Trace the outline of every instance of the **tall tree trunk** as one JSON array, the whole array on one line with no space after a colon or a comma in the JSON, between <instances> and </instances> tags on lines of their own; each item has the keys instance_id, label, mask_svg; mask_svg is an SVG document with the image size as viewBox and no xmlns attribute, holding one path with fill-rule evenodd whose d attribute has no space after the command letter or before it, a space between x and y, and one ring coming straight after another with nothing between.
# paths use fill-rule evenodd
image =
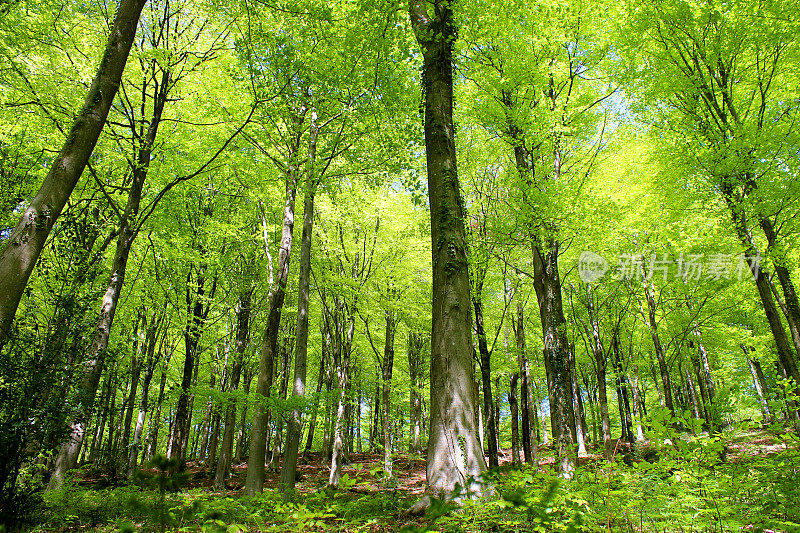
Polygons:
<instances>
[{"instance_id":1,"label":"tall tree trunk","mask_svg":"<svg viewBox=\"0 0 800 533\"><path fill-rule=\"evenodd\" d=\"M469 306L470 290L464 222L464 207L460 192L456 163L453 99L452 51L457 31L450 2L438 0L431 5L422 0L411 0L408 5L411 24L423 55L423 85L425 116L425 140L429 195L430 199L433 278L433 299L430 386L431 393L430 420L427 460L427 492L438 497L448 497L459 484L467 494L483 494L480 476L486 469L481 443L478 439L475 423L474 384L471 356L471 319ZM430 498L424 498L411 509L418 514L430 506Z\"/></svg>"},{"instance_id":2,"label":"tall tree trunk","mask_svg":"<svg viewBox=\"0 0 800 533\"><path fill-rule=\"evenodd\" d=\"M172 349L171 347L162 364L162 369L159 384L159 390L156 402L156 408L155 415L153 416L149 425L149 432L146 449L146 458L151 459L156 456L158 448L158 437L161 420L161 416L165 391L167 375L167 371L172 354Z\"/></svg>"},{"instance_id":3,"label":"tall tree trunk","mask_svg":"<svg viewBox=\"0 0 800 533\"><path fill-rule=\"evenodd\" d=\"M335 358L337 377L337 387L339 391L339 395L335 410L335 418L333 422L332 437L331 464L328 485L332 487L338 487L341 474L341 467L346 450L346 431L349 381L350 351L354 328L354 321L352 315L347 322L348 329L344 336L337 335L341 340L341 347L333 353L338 354L338 359ZM384 424L386 423L384 416Z\"/></svg>"},{"instance_id":4,"label":"tall tree trunk","mask_svg":"<svg viewBox=\"0 0 800 533\"><path fill-rule=\"evenodd\" d=\"M98 451L102 442L109 413L111 396L111 376L107 374L104 380L103 388L101 393L102 403L101 402L102 407L100 415L100 422L98 426L97 431L91 445L88 461L96 464Z\"/></svg>"},{"instance_id":5,"label":"tall tree trunk","mask_svg":"<svg viewBox=\"0 0 800 533\"><path fill-rule=\"evenodd\" d=\"M575 415L575 424L579 455L587 455L586 444L588 438L587 429L582 400L580 386L579 382L577 378L577 374L574 351L574 347L570 344L569 355L569 363L573 392L573 396L574 400L573 407Z\"/></svg>"},{"instance_id":6,"label":"tall tree trunk","mask_svg":"<svg viewBox=\"0 0 800 533\"><path fill-rule=\"evenodd\" d=\"M767 217L759 216L759 224L767 238L768 246L768 252L772 260L773 268L780 282L784 296L785 308L785 314L796 353L800 356L800 305L794 284L791 279L790 272L786 265L786 252L779 246L778 237L771 220Z\"/></svg>"},{"instance_id":7,"label":"tall tree trunk","mask_svg":"<svg viewBox=\"0 0 800 533\"><path fill-rule=\"evenodd\" d=\"M82 109L73 123L59 154L53 162L39 190L23 214L0 255L0 347L4 343L31 273L40 255L48 236L79 179L103 129L110 108L116 96L134 38L144 0L120 0L103 55ZM81 392L82 412L72 430L71 446L75 451L66 450L56 474L57 482L66 470L73 467L77 457L85 424L91 413L91 405L97 385L94 381L92 367L102 365L102 361L91 360L84 385L89 387Z\"/></svg>"},{"instance_id":8,"label":"tall tree trunk","mask_svg":"<svg viewBox=\"0 0 800 533\"><path fill-rule=\"evenodd\" d=\"M207 265L201 264L197 269L194 284L192 280L192 266L187 274L186 291L187 322L183 332L185 351L185 358L179 396L175 411L174 422L168 448L168 457L184 461L187 456L193 406L194 394L191 390L197 379L199 367L199 356L198 349L204 328L204 324L210 310L210 302L204 303L206 296L206 273ZM214 296L217 285L217 277L215 276L212 283L212 288L208 295L209 300Z\"/></svg>"},{"instance_id":9,"label":"tall tree trunk","mask_svg":"<svg viewBox=\"0 0 800 533\"><path fill-rule=\"evenodd\" d=\"M538 442L537 438L538 424L536 420L537 407L534 401L533 388L529 367L529 363L527 355L524 322L524 310L522 301L518 299L517 306L516 323L514 328L517 350L517 356L521 377L521 390L522 418L521 422L523 451L525 463L533 464L538 470ZM530 423L533 416L534 422Z\"/></svg>"},{"instance_id":10,"label":"tall tree trunk","mask_svg":"<svg viewBox=\"0 0 800 533\"><path fill-rule=\"evenodd\" d=\"M639 383L639 376L638 371L635 371L633 377L633 391L634 409L636 432L636 438L637 442L641 442L645 440L644 429L643 431L642 421L645 415L643 410L644 400L640 392Z\"/></svg>"},{"instance_id":11,"label":"tall tree trunk","mask_svg":"<svg viewBox=\"0 0 800 533\"><path fill-rule=\"evenodd\" d=\"M769 326L775 342L779 361L792 381L794 387L800 386L800 372L796 363L772 295L768 273L760 262L760 255L754 244L743 207L734 195L731 184L726 180L722 186L722 192L730 211L734 227L741 244L745 247L744 254L744 259L748 264L756 285ZM793 416L800 416L797 410Z\"/></svg>"},{"instance_id":12,"label":"tall tree trunk","mask_svg":"<svg viewBox=\"0 0 800 533\"><path fill-rule=\"evenodd\" d=\"M236 452L235 456L237 461L243 460L246 450L249 450L249 445L247 437L246 424L248 416L248 406L249 402L245 401L242 405L240 420L236 441ZM252 371L249 365L243 368L243 391L245 396L249 398L252 378Z\"/></svg>"},{"instance_id":13,"label":"tall tree trunk","mask_svg":"<svg viewBox=\"0 0 800 533\"><path fill-rule=\"evenodd\" d=\"M130 380L130 388L127 400L125 413L118 462L119 474L126 477L128 473L128 460L131 451L129 448L134 406L136 402L139 380L141 372L141 364L146 352L147 348L146 342L139 338L139 321L146 327L146 318L140 310L134 332L136 339L131 359Z\"/></svg>"},{"instance_id":14,"label":"tall tree trunk","mask_svg":"<svg viewBox=\"0 0 800 533\"><path fill-rule=\"evenodd\" d=\"M272 386L274 371L274 362L277 356L277 341L289 272L293 234L298 173L298 168L295 161L299 147L303 124L307 112L305 106L294 119L294 139L290 149L289 164L286 175L286 200L284 205L282 229L276 279L269 295L269 309L266 328L263 336L256 391L258 400L255 405L251 434L250 449L245 487L245 494L252 495L263 490L265 471L265 460L270 413L267 407L260 399L269 396Z\"/></svg>"},{"instance_id":15,"label":"tall tree trunk","mask_svg":"<svg viewBox=\"0 0 800 533\"><path fill-rule=\"evenodd\" d=\"M313 225L314 199L318 182L315 166L317 135L316 112L312 110L311 117L308 165L304 203L304 210L299 277L294 372L293 397L300 401L305 397L307 362L311 261L311 253ZM295 408L292 412L288 425L279 489L282 493L285 501L289 499L295 485L297 458L301 433L301 409Z\"/></svg>"},{"instance_id":16,"label":"tall tree trunk","mask_svg":"<svg viewBox=\"0 0 800 533\"><path fill-rule=\"evenodd\" d=\"M137 163L133 169L133 177L129 190L125 209L119 222L118 237L111 275L104 295L79 390L79 409L71 426L69 438L62 446L57 456L55 469L48 486L48 490L60 487L65 472L75 467L87 424L92 415L94 399L103 370L111 329L125 278L127 265L131 248L138 233L136 222L149 163L152 146L155 139L164 101L156 100L156 107L146 139L137 154ZM0 287L4 287L2 270L4 258L0 259ZM7 245L2 255L4 256L9 248L13 245ZM2 298L0 296L0 316L2 312ZM3 336L0 332L0 343ZM140 5L135 17L141 9Z\"/></svg>"},{"instance_id":17,"label":"tall tree trunk","mask_svg":"<svg viewBox=\"0 0 800 533\"><path fill-rule=\"evenodd\" d=\"M614 367L615 380L621 424L621 439L631 443L633 442L632 424L627 378L622 364L619 335L619 330L616 326L612 333L612 363Z\"/></svg>"}]
</instances>

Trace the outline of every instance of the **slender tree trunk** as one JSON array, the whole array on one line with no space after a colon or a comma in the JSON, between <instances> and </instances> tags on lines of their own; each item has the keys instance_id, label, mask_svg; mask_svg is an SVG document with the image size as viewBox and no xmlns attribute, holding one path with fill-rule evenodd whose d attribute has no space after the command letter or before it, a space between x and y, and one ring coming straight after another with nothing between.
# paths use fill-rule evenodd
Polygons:
<instances>
[{"instance_id":1,"label":"slender tree trunk","mask_svg":"<svg viewBox=\"0 0 800 533\"><path fill-rule=\"evenodd\" d=\"M308 166L304 204L304 215L302 235L298 293L298 305L296 335L293 397L300 401L305 397L308 341L308 321L310 289L311 259L311 251L313 226L314 199L318 181L315 170L315 164L317 135L316 112L312 111L310 133ZM301 410L295 407L289 420L279 488L285 500L289 500L295 485L297 458L301 433Z\"/></svg>"},{"instance_id":2,"label":"slender tree trunk","mask_svg":"<svg viewBox=\"0 0 800 533\"><path fill-rule=\"evenodd\" d=\"M410 453L419 453L421 449L422 417L422 397L419 391L419 372L422 366L422 353L424 345L424 340L421 334L410 330L408 341L408 352L409 374L410 387L409 388L410 429L409 448Z\"/></svg>"},{"instance_id":3,"label":"slender tree trunk","mask_svg":"<svg viewBox=\"0 0 800 533\"><path fill-rule=\"evenodd\" d=\"M644 401L640 393L638 371L636 371L633 376L634 381L633 386L634 414L636 418L635 422L636 430L636 438L637 442L641 442L645 440L645 437L642 424L642 420L644 419L644 413L643 411Z\"/></svg>"},{"instance_id":4,"label":"slender tree trunk","mask_svg":"<svg viewBox=\"0 0 800 533\"><path fill-rule=\"evenodd\" d=\"M194 283L192 281L192 265L187 275L186 288L186 300L188 316L186 326L184 330L185 358L178 402L175 411L175 420L170 437L167 455L170 459L177 458L181 461L185 460L187 451L187 444L191 426L190 391L195 370L198 346L202 334L204 317L203 299L205 295L205 265L201 265L197 270Z\"/></svg>"},{"instance_id":5,"label":"slender tree trunk","mask_svg":"<svg viewBox=\"0 0 800 533\"><path fill-rule=\"evenodd\" d=\"M384 452L384 471L386 479L393 478L392 467L392 437L390 425L391 418L391 388L392 374L394 362L394 343L396 328L396 320L392 310L386 310L385 315L385 336L383 366L382 370L383 396L383 409L384 413L383 418L382 437Z\"/></svg>"},{"instance_id":6,"label":"slender tree trunk","mask_svg":"<svg viewBox=\"0 0 800 533\"><path fill-rule=\"evenodd\" d=\"M304 107L295 119L295 135L290 152L290 161L286 178L286 200L284 205L282 231L277 270L277 278L269 295L269 310L266 329L263 336L256 391L259 400L270 395L274 371L274 362L277 356L277 341L289 272L294 224L298 169L294 161L299 148L300 138L307 111ZM268 408L262 401L256 401L252 425L245 493L251 495L262 491L265 474L265 459L267 444L267 437L270 415Z\"/></svg>"},{"instance_id":7,"label":"slender tree trunk","mask_svg":"<svg viewBox=\"0 0 800 533\"><path fill-rule=\"evenodd\" d=\"M669 371L662 346L660 340L656 318L656 303L654 297L652 284L644 283L644 290L648 308L648 327L649 327L663 387L663 392L662 397L667 408L672 416L676 414L673 402L674 397L670 377Z\"/></svg>"},{"instance_id":8,"label":"slender tree trunk","mask_svg":"<svg viewBox=\"0 0 800 533\"><path fill-rule=\"evenodd\" d=\"M320 403L320 397L324 382L324 377L326 370L326 349L323 348L320 360L320 364L313 410L310 418L305 447L303 453L304 456L310 453L312 448Z\"/></svg>"},{"instance_id":9,"label":"slender tree trunk","mask_svg":"<svg viewBox=\"0 0 800 533\"><path fill-rule=\"evenodd\" d=\"M328 485L334 488L338 486L341 475L341 467L346 450L346 431L349 381L350 349L354 327L354 321L351 317L348 321L348 330L341 344L341 350L336 351L339 355L336 366L337 376L337 387L339 391L339 396L335 411L336 415L333 423L331 465ZM384 425L387 417L384 417Z\"/></svg>"},{"instance_id":10,"label":"slender tree trunk","mask_svg":"<svg viewBox=\"0 0 800 533\"><path fill-rule=\"evenodd\" d=\"M149 400L149 391L155 368L156 361L154 359L156 344L156 337L158 328L160 324L160 319L154 314L151 319L146 335L146 361L145 372L143 380L141 398L130 452L127 463L127 477L130 478L138 465L139 450L145 421L148 410ZM159 423L156 419L155 424Z\"/></svg>"},{"instance_id":11,"label":"slender tree trunk","mask_svg":"<svg viewBox=\"0 0 800 533\"><path fill-rule=\"evenodd\" d=\"M529 363L527 355L524 322L524 311L522 302L518 300L517 307L516 324L514 328L517 350L517 357L521 375L522 431L522 442L525 463L533 464L538 470L538 441L537 437L538 425L536 418L537 409L534 401L533 388L529 367ZM534 422L530 423L533 416Z\"/></svg>"},{"instance_id":12,"label":"slender tree trunk","mask_svg":"<svg viewBox=\"0 0 800 533\"><path fill-rule=\"evenodd\" d=\"M730 211L733 223L740 241L745 248L744 253L744 259L748 264L756 285L769 326L775 341L779 361L792 381L794 387L800 386L800 372L796 363L772 295L768 273L760 263L760 255L754 244L741 202L737 202L732 191L732 186L727 182L722 185L722 192ZM800 416L796 411L793 416Z\"/></svg>"},{"instance_id":13,"label":"slender tree trunk","mask_svg":"<svg viewBox=\"0 0 800 533\"><path fill-rule=\"evenodd\" d=\"M126 401L126 408L122 432L121 444L119 452L118 466L120 475L124 476L128 476L128 459L131 453L129 446L134 407L136 400L141 369L141 364L147 349L146 341L139 340L138 323L141 322L146 326L146 317L140 314L137 318L137 324L134 331L134 335L136 340L131 360L130 383L130 388L128 398Z\"/></svg>"},{"instance_id":14,"label":"slender tree trunk","mask_svg":"<svg viewBox=\"0 0 800 533\"><path fill-rule=\"evenodd\" d=\"M786 265L786 253L779 245L777 235L771 220L767 217L760 216L759 224L767 238L769 251L775 273L781 285L784 297L785 307L785 314L796 353L800 356L800 305L794 284L791 279L790 272Z\"/></svg>"},{"instance_id":15,"label":"slender tree trunk","mask_svg":"<svg viewBox=\"0 0 800 533\"><path fill-rule=\"evenodd\" d=\"M483 410L485 418L485 426L487 430L487 443L489 463L489 468L495 468L499 466L496 429L493 405L493 400L491 378L491 353L488 348L483 321L483 309L481 296L485 271L476 273L475 294L472 298L475 322L475 328L478 344L483 394Z\"/></svg>"},{"instance_id":16,"label":"slender tree trunk","mask_svg":"<svg viewBox=\"0 0 800 533\"><path fill-rule=\"evenodd\" d=\"M31 273L40 255L48 236L79 179L103 129L110 108L116 96L134 38L144 0L120 0L115 19L111 27L105 50L82 109L73 123L59 154L52 163L43 183L23 214L0 255L0 347L4 343ZM88 388L81 393L84 412L72 429L71 449L66 450L55 475L57 484L67 469L72 468L77 457L85 424L91 413L91 405L98 384L89 376L84 383ZM102 374L102 360L89 362L88 374L93 374L92 367L100 365Z\"/></svg>"},{"instance_id":17,"label":"slender tree trunk","mask_svg":"<svg viewBox=\"0 0 800 533\"><path fill-rule=\"evenodd\" d=\"M245 357L246 349L250 331L251 298L253 289L247 288L240 293L236 308L237 325L236 330L236 357L229 375L230 377L227 388L229 393L235 393L238 388ZM224 429L222 442L220 447L219 460L217 461L214 480L214 490L221 491L225 489L225 481L230 471L233 453L233 444L236 422L237 402L232 397L225 406Z\"/></svg>"},{"instance_id":18,"label":"slender tree trunk","mask_svg":"<svg viewBox=\"0 0 800 533\"><path fill-rule=\"evenodd\" d=\"M616 326L612 334L612 363L614 367L616 387L621 424L621 439L631 443L633 442L632 421L627 379L622 364L620 349L619 331Z\"/></svg>"},{"instance_id":19,"label":"slender tree trunk","mask_svg":"<svg viewBox=\"0 0 800 533\"><path fill-rule=\"evenodd\" d=\"M509 399L509 404L511 420L511 433L512 455L512 464L516 465L520 463L518 411L517 396L516 397L517 383L519 379L519 372L514 372L511 376L510 380Z\"/></svg>"},{"instance_id":20,"label":"slender tree trunk","mask_svg":"<svg viewBox=\"0 0 800 533\"><path fill-rule=\"evenodd\" d=\"M159 385L159 390L157 398L155 415L151 418L149 435L148 436L146 450L146 456L149 460L156 456L158 448L158 437L161 420L161 416L167 376L167 371L172 354L171 348L163 362Z\"/></svg>"},{"instance_id":21,"label":"slender tree trunk","mask_svg":"<svg viewBox=\"0 0 800 533\"><path fill-rule=\"evenodd\" d=\"M573 390L573 396L574 400L573 407L575 415L575 425L578 448L578 455L587 455L586 442L588 439L587 430L583 407L579 382L577 378L577 374L575 362L574 348L570 345L569 356L569 367Z\"/></svg>"},{"instance_id":22,"label":"slender tree trunk","mask_svg":"<svg viewBox=\"0 0 800 533\"><path fill-rule=\"evenodd\" d=\"M100 415L100 422L96 433L92 443L91 449L89 454L88 461L96 464L97 460L97 452L101 446L109 413L111 394L111 384L110 375L107 375L104 381L103 388L101 393L102 403L101 402L102 407Z\"/></svg>"},{"instance_id":23,"label":"slender tree trunk","mask_svg":"<svg viewBox=\"0 0 800 533\"><path fill-rule=\"evenodd\" d=\"M767 400L768 396L768 391L765 378L759 361L749 357L750 348L743 344L741 346L745 354L753 379L754 387L757 394L762 412L764 425L773 422L773 417Z\"/></svg>"},{"instance_id":24,"label":"slender tree trunk","mask_svg":"<svg viewBox=\"0 0 800 533\"><path fill-rule=\"evenodd\" d=\"M79 402L80 408L70 428L70 435L59 451L56 461L55 469L48 486L48 490L59 487L66 471L75 468L88 421L92 416L94 399L103 370L111 329L125 278L129 254L138 231L134 223L139 210L147 167L136 166L134 172L125 209L119 224L119 232L111 275L102 301L100 310L79 390ZM140 157L147 155L149 164L150 149L142 148L139 152ZM5 286L2 282L2 272L0 272L0 287ZM152 140L156 139L154 130Z\"/></svg>"},{"instance_id":25,"label":"slender tree trunk","mask_svg":"<svg viewBox=\"0 0 800 533\"><path fill-rule=\"evenodd\" d=\"M248 402L246 401L242 403L241 414L239 428L237 436L236 453L235 457L237 461L242 461L245 455L245 450L249 449L246 429L246 423L248 415ZM252 372L249 366L243 368L243 390L245 397L249 396L250 392L252 377Z\"/></svg>"}]
</instances>

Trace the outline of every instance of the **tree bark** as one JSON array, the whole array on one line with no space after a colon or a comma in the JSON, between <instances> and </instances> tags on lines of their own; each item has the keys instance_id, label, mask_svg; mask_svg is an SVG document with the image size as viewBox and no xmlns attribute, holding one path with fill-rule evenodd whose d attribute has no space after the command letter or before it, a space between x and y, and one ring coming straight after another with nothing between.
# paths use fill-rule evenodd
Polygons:
<instances>
[{"instance_id":1,"label":"tree bark","mask_svg":"<svg viewBox=\"0 0 800 533\"><path fill-rule=\"evenodd\" d=\"M744 258L754 279L771 332L775 341L779 361L793 382L794 387L800 386L800 372L795 361L772 294L768 273L760 263L760 255L754 245L742 204L736 200L730 182L724 181L722 188L722 192L731 215L734 227L741 243L745 247ZM793 416L800 416L797 410Z\"/></svg>"},{"instance_id":2,"label":"tree bark","mask_svg":"<svg viewBox=\"0 0 800 533\"><path fill-rule=\"evenodd\" d=\"M302 235L298 293L298 309L297 314L293 398L301 401L305 398L308 341L308 320L310 291L311 255L313 224L314 199L318 182L315 169L317 135L316 112L312 111L310 129L308 165L304 203L304 215ZM288 501L295 487L297 458L301 433L301 409L295 406L288 424L279 489L283 494L284 501Z\"/></svg>"},{"instance_id":3,"label":"tree bark","mask_svg":"<svg viewBox=\"0 0 800 533\"><path fill-rule=\"evenodd\" d=\"M106 121L109 110L115 98L133 41L144 0L120 0L104 53L87 95L83 108L73 123L59 154L53 162L38 192L20 219L0 255L0 347L5 342L24 290L49 234L79 179L95 146ZM58 477L74 465L83 431L80 422L72 428L72 449L70 457L63 457ZM84 418L91 410L91 404L97 384L92 387L93 378L89 377L85 382L91 390L85 390L82 395ZM91 368L98 362L90 362L87 369L91 374Z\"/></svg>"},{"instance_id":4,"label":"tree bark","mask_svg":"<svg viewBox=\"0 0 800 533\"><path fill-rule=\"evenodd\" d=\"M289 272L294 224L297 183L299 170L295 161L299 147L302 128L307 112L305 106L294 119L294 135L289 154L289 162L286 175L286 200L284 206L281 238L277 269L277 278L269 296L269 309L266 328L263 336L256 391L258 400L255 405L251 434L250 449L245 487L245 493L251 495L262 491L265 474L265 460L270 412L262 400L270 395L274 372L274 362L277 356L277 341Z\"/></svg>"},{"instance_id":5,"label":"tree bark","mask_svg":"<svg viewBox=\"0 0 800 533\"><path fill-rule=\"evenodd\" d=\"M409 0L409 13L412 27L422 52L426 158L431 215L432 260L433 270L433 299L430 386L431 391L430 422L426 472L428 493L441 498L450 498L457 484L462 487L465 495L480 495L484 492L480 479L486 468L482 447L475 424L474 379L472 372L471 345L470 285L464 224L464 205L461 197L457 172L453 115L453 92L452 49L458 32L449 0L435 0L431 6L425 0ZM430 506L430 498L424 498L410 509L418 514Z\"/></svg>"}]
</instances>

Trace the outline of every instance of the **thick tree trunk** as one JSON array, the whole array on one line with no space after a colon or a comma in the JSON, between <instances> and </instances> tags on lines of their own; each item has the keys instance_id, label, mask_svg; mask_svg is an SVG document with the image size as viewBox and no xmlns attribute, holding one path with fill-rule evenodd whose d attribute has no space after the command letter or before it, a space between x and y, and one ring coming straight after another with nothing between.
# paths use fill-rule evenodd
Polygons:
<instances>
[{"instance_id":1,"label":"thick tree trunk","mask_svg":"<svg viewBox=\"0 0 800 533\"><path fill-rule=\"evenodd\" d=\"M549 369L548 378L551 424L557 452L557 471L563 475L570 477L576 466L576 453L573 432L575 421L573 401L572 381L568 363L568 349L566 335L566 322L563 312L561 293L561 285L557 260L559 247L555 241L550 241L544 251L538 245L533 245L534 267L534 284L539 304L543 335L545 366Z\"/></svg>"},{"instance_id":2,"label":"thick tree trunk","mask_svg":"<svg viewBox=\"0 0 800 533\"><path fill-rule=\"evenodd\" d=\"M422 50L426 156L431 215L432 262L433 268L433 299L430 386L431 393L430 420L427 460L427 493L439 497L448 498L458 484L464 491L464 495L479 495L484 493L480 478L486 468L482 447L475 424L474 379L472 372L471 347L470 285L464 224L464 207L460 192L456 162L453 97L452 51L457 31L449 1L436 1L432 6L422 0L410 0L409 14L416 38ZM430 498L424 498L412 508L413 512L423 512L430 504Z\"/></svg>"},{"instance_id":3,"label":"thick tree trunk","mask_svg":"<svg viewBox=\"0 0 800 533\"><path fill-rule=\"evenodd\" d=\"M81 111L73 123L67 138L39 190L17 224L0 255L0 347L4 343L31 273L48 236L79 179L96 144L116 95L133 41L144 0L121 0L111 28L105 50ZM61 458L57 481L65 470L74 466L85 423L78 422L72 427L71 449L64 452L70 456ZM81 396L84 414L78 417L87 421L97 384L92 387L93 377L84 381L90 390L84 390ZM102 361L91 361L87 372L92 373L91 367L99 364L102 369Z\"/></svg>"},{"instance_id":4,"label":"thick tree trunk","mask_svg":"<svg viewBox=\"0 0 800 533\"><path fill-rule=\"evenodd\" d=\"M311 264L311 252L313 228L314 199L318 181L314 166L316 155L317 130L316 113L312 110L309 146L309 161L304 202L304 215L302 235L298 293L298 309L297 314L293 398L302 401L305 396L307 365L308 335ZM294 408L289 420L279 488L283 495L285 501L290 498L295 486L297 458L301 433L301 408Z\"/></svg>"}]
</instances>

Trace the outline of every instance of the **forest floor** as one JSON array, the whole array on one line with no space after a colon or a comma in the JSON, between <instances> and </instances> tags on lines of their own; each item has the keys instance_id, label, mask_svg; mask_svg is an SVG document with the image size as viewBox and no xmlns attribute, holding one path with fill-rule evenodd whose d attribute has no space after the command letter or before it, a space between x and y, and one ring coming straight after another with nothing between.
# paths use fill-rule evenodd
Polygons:
<instances>
[{"instance_id":1,"label":"forest floor","mask_svg":"<svg viewBox=\"0 0 800 533\"><path fill-rule=\"evenodd\" d=\"M213 475L201 465L189 463L184 475L168 477L153 469L143 471L135 484L118 485L98 471L83 470L65 490L46 496L44 512L37 516L41 523L28 531L43 532L103 532L162 531L191 531L237 533L257 531L334 531L373 532L396 531L590 531L622 529L626 531L800 531L800 447L796 435L757 430L727 435L725 445L706 436L685 436L670 447L641 446L638 452L618 447L615 461L607 463L597 449L582 459L573 481L559 481L552 471L552 450L542 446L539 473L529 466L512 467L510 450L502 450L500 469L489 475L497 492L493 498L464 505L459 512L437 502L425 518L408 517L407 510L423 494L425 483L425 458L396 453L391 483L382 480L383 453L354 453L343 467L339 491L326 488L329 471L318 452L310 454L299 460L297 494L292 502L284 503L273 489L251 498L243 495L247 463L237 464L224 492L213 491ZM264 487L277 487L279 471L269 469ZM158 485L179 490L159 494ZM658 448L649 457L641 452Z\"/></svg>"}]
</instances>

